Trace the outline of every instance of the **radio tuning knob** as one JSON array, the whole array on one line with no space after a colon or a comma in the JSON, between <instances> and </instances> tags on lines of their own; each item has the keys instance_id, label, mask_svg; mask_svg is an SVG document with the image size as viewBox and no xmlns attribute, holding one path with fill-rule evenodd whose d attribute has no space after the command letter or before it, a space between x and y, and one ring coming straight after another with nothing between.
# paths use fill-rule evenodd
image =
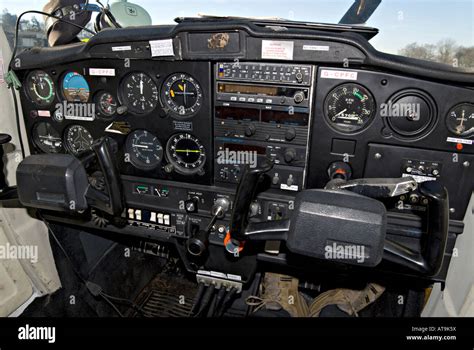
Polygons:
<instances>
[{"instance_id":1,"label":"radio tuning knob","mask_svg":"<svg viewBox=\"0 0 474 350\"><path fill-rule=\"evenodd\" d=\"M304 101L305 97L305 95L303 91L300 91L296 92L293 98L295 103L299 104L300 103Z\"/></svg>"},{"instance_id":2,"label":"radio tuning knob","mask_svg":"<svg viewBox=\"0 0 474 350\"><path fill-rule=\"evenodd\" d=\"M255 133L256 132L256 128L254 124L249 124L245 129L245 135L248 137L253 136Z\"/></svg>"},{"instance_id":3,"label":"radio tuning knob","mask_svg":"<svg viewBox=\"0 0 474 350\"><path fill-rule=\"evenodd\" d=\"M296 73L295 77L298 83L301 83L303 80L303 74L301 72L297 72L299 73Z\"/></svg>"},{"instance_id":4,"label":"radio tuning knob","mask_svg":"<svg viewBox=\"0 0 474 350\"><path fill-rule=\"evenodd\" d=\"M285 133L285 139L288 141L292 141L296 136L296 130L292 127L291 127L287 129Z\"/></svg>"}]
</instances>

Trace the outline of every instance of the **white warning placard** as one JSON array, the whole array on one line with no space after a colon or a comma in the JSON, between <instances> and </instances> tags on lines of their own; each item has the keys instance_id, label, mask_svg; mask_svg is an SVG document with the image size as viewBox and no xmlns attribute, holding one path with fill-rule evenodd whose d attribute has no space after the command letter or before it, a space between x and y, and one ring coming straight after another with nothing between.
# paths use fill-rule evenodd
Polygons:
<instances>
[{"instance_id":1,"label":"white warning placard","mask_svg":"<svg viewBox=\"0 0 474 350\"><path fill-rule=\"evenodd\" d=\"M280 41L266 40L262 40L262 48L261 53L262 59L268 59L289 60L293 60L294 45L294 41Z\"/></svg>"},{"instance_id":2,"label":"white warning placard","mask_svg":"<svg viewBox=\"0 0 474 350\"><path fill-rule=\"evenodd\" d=\"M151 55L153 57L170 56L174 56L173 43L172 39L166 39L162 40L153 40L148 43L150 43Z\"/></svg>"}]
</instances>

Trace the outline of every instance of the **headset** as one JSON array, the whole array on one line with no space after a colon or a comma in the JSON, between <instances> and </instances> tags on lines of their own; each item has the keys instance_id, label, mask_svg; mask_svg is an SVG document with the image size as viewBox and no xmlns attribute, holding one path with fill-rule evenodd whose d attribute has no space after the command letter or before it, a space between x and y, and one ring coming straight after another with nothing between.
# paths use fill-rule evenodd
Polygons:
<instances>
[{"instance_id":1,"label":"headset","mask_svg":"<svg viewBox=\"0 0 474 350\"><path fill-rule=\"evenodd\" d=\"M92 17L92 13L97 12L93 26L96 33L104 29L143 25L152 25L152 18L144 8L136 4L130 3L126 0L113 0L105 6L98 0L96 0L97 4L90 4L88 0L51 0L44 6L43 11L49 15L45 15L45 28L48 39L49 46L58 46L80 41L77 35L81 32L81 28L86 28ZM75 24L71 26L71 22Z\"/></svg>"}]
</instances>

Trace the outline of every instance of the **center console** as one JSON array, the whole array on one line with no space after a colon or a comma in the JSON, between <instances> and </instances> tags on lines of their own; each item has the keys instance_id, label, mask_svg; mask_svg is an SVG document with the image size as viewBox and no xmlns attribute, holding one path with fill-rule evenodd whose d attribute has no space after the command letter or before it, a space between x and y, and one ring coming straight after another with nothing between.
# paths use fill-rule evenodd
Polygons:
<instances>
[{"instance_id":1,"label":"center console","mask_svg":"<svg viewBox=\"0 0 474 350\"><path fill-rule=\"evenodd\" d=\"M311 120L311 111L313 91L314 67L310 65L278 64L242 62L216 63L215 70L215 84L214 149L215 153L214 168L214 178L216 183L238 183L244 165L253 159L245 159L245 156L258 155L265 156L273 160L275 165L270 174L272 188L288 191L299 191L305 187L305 179L308 154L308 143Z\"/></svg>"}]
</instances>

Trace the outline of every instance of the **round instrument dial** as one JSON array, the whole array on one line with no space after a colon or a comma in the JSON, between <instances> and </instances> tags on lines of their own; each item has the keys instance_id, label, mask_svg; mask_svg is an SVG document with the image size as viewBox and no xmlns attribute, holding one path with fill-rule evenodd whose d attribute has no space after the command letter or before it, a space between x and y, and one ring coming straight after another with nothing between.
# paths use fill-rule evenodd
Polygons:
<instances>
[{"instance_id":1,"label":"round instrument dial","mask_svg":"<svg viewBox=\"0 0 474 350\"><path fill-rule=\"evenodd\" d=\"M33 142L38 149L45 153L59 153L63 152L63 143L60 135L49 122L39 122L33 126L32 135Z\"/></svg>"},{"instance_id":2,"label":"round instrument dial","mask_svg":"<svg viewBox=\"0 0 474 350\"><path fill-rule=\"evenodd\" d=\"M198 173L202 170L206 160L206 155L204 147L198 139L191 134L181 133L173 136L168 140L167 145L166 152L168 160L174 167L177 172L186 175Z\"/></svg>"},{"instance_id":3,"label":"round instrument dial","mask_svg":"<svg viewBox=\"0 0 474 350\"><path fill-rule=\"evenodd\" d=\"M41 107L46 107L50 105L53 101L55 97L55 90L54 83L51 77L44 71L37 70L30 73L27 78L26 83L26 88L27 94L32 101L37 105Z\"/></svg>"},{"instance_id":4,"label":"round instrument dial","mask_svg":"<svg viewBox=\"0 0 474 350\"><path fill-rule=\"evenodd\" d=\"M454 106L448 113L446 119L446 123L448 130L456 135L464 137L474 135L474 105L465 103Z\"/></svg>"},{"instance_id":5,"label":"round instrument dial","mask_svg":"<svg viewBox=\"0 0 474 350\"><path fill-rule=\"evenodd\" d=\"M89 150L94 141L94 139L90 132L84 127L80 125L72 125L67 127L65 131L64 138L64 142L67 150L74 155L78 155L83 152Z\"/></svg>"},{"instance_id":6,"label":"round instrument dial","mask_svg":"<svg viewBox=\"0 0 474 350\"><path fill-rule=\"evenodd\" d=\"M102 118L105 119L109 119L116 113L118 105L116 100L114 96L111 94L107 92L100 92L95 98L96 102L96 106L98 111L97 115Z\"/></svg>"},{"instance_id":7,"label":"round instrument dial","mask_svg":"<svg viewBox=\"0 0 474 350\"><path fill-rule=\"evenodd\" d=\"M121 83L121 95L122 103L132 112L138 114L146 114L151 112L156 108L158 101L158 88L152 78L145 73L141 72L134 72L126 76Z\"/></svg>"},{"instance_id":8,"label":"round instrument dial","mask_svg":"<svg viewBox=\"0 0 474 350\"><path fill-rule=\"evenodd\" d=\"M69 102L79 102L84 103L88 102L90 94L90 88L86 80L82 75L78 73L73 71L65 74L63 79L62 86L62 92L65 99Z\"/></svg>"},{"instance_id":9,"label":"round instrument dial","mask_svg":"<svg viewBox=\"0 0 474 350\"><path fill-rule=\"evenodd\" d=\"M373 97L369 91L361 85L349 83L338 86L331 91L326 98L325 103L325 115L330 125L331 126L341 132L356 132L366 127L370 122L375 114L375 102Z\"/></svg>"},{"instance_id":10,"label":"round instrument dial","mask_svg":"<svg viewBox=\"0 0 474 350\"><path fill-rule=\"evenodd\" d=\"M163 100L165 104L174 115L182 117L188 117L197 113L202 105L203 96L201 88L197 81L190 75L183 73L175 73L167 78L162 89Z\"/></svg>"},{"instance_id":11,"label":"round instrument dial","mask_svg":"<svg viewBox=\"0 0 474 350\"><path fill-rule=\"evenodd\" d=\"M158 138L151 133L145 130L136 130L129 134L126 143L126 151L130 162L137 168L145 170L150 170L155 168L160 165L163 157L163 148Z\"/></svg>"}]
</instances>

